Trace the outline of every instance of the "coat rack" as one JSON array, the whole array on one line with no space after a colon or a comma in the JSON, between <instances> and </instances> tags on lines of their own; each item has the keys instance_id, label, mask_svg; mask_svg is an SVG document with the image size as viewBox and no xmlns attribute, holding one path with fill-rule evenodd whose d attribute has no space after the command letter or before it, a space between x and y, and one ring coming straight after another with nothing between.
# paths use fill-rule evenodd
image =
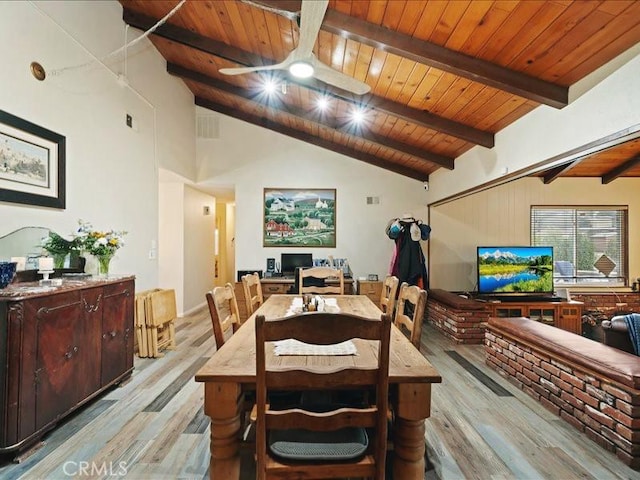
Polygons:
<instances>
[{"instance_id":1,"label":"coat rack","mask_svg":"<svg viewBox=\"0 0 640 480\"><path fill-rule=\"evenodd\" d=\"M431 230L430 226L417 219L409 213L405 213L401 217L392 219L387 224L386 233L389 238L395 242L395 246L390 265L390 274L398 277L401 283L405 282L411 285L417 285L424 289L428 289L428 276L425 261L425 257L420 242L429 239Z\"/></svg>"}]
</instances>

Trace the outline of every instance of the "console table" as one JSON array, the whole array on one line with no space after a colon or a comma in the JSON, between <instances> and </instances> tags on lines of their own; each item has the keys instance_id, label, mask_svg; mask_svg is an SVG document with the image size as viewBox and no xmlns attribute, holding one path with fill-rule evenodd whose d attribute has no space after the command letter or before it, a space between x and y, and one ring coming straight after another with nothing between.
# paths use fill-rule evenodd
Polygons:
<instances>
[{"instance_id":1,"label":"console table","mask_svg":"<svg viewBox=\"0 0 640 480\"><path fill-rule=\"evenodd\" d=\"M15 283L0 291L0 410L0 453L22 450L34 443L59 421L104 390L130 376L133 369L134 276L115 276L65 280L58 286L41 286L37 282Z\"/></svg>"},{"instance_id":2,"label":"console table","mask_svg":"<svg viewBox=\"0 0 640 480\"><path fill-rule=\"evenodd\" d=\"M290 289L295 285L295 277L288 276L282 277L261 278L261 283L263 296L265 301L272 295L288 294ZM241 282L236 282L234 288L235 293L238 305L239 313L242 323L248 318L245 301L243 287ZM345 295L349 295L354 294L354 282L353 278L344 278L344 283ZM338 280L327 280L326 285L339 284Z\"/></svg>"},{"instance_id":3,"label":"console table","mask_svg":"<svg viewBox=\"0 0 640 480\"><path fill-rule=\"evenodd\" d=\"M289 293L290 288L294 286L296 280L292 277L273 277L271 278L265 278L261 279L263 295L265 300L271 295L276 294L285 294ZM354 282L352 278L344 278L344 287L345 289L344 294L349 295L353 294L353 284ZM338 285L339 281L329 279L324 282L328 285Z\"/></svg>"}]
</instances>

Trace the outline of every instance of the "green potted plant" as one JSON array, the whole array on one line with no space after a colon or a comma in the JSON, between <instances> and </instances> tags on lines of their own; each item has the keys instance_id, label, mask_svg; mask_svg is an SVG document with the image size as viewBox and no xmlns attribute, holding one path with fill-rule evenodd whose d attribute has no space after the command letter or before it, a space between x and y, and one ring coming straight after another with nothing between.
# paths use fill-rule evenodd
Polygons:
<instances>
[{"instance_id":1,"label":"green potted plant","mask_svg":"<svg viewBox=\"0 0 640 480\"><path fill-rule=\"evenodd\" d=\"M42 247L54 260L54 269L60 269L64 267L64 263L67 256L72 253L77 254L78 252L78 243L76 239L68 240L53 231L50 231L48 236L43 239L42 243Z\"/></svg>"}]
</instances>

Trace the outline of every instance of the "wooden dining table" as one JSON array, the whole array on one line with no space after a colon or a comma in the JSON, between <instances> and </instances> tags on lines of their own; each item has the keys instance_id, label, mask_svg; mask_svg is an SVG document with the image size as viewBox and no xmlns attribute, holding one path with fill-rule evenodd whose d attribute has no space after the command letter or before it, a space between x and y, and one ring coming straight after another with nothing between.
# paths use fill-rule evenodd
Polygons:
<instances>
[{"instance_id":1,"label":"wooden dining table","mask_svg":"<svg viewBox=\"0 0 640 480\"><path fill-rule=\"evenodd\" d=\"M211 418L210 437L210 478L218 480L238 480L240 475L241 416L243 412L244 392L255 391L256 373L255 316L261 313L267 320L284 317L290 311L295 295L273 295L236 331L200 370L195 377L196 381L205 383L204 412ZM392 465L394 478L404 480L423 479L425 466L425 419L430 416L432 383L441 383L442 379L437 371L400 330L393 325L391 335L389 376L390 400L394 413L392 432L393 446ZM345 362L365 366L374 360L369 355L339 356L275 356L272 349L268 349L267 363L287 363L321 369L330 369ZM335 297L339 311L371 318L380 318L382 311L365 295L345 295ZM360 351L372 350L361 344ZM364 340L354 339L356 347Z\"/></svg>"}]
</instances>

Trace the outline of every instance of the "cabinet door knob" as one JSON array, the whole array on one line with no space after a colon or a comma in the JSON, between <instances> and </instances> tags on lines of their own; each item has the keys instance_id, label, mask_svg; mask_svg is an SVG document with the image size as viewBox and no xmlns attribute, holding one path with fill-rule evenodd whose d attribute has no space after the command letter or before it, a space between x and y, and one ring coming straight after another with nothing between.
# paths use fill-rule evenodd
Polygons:
<instances>
[{"instance_id":1,"label":"cabinet door knob","mask_svg":"<svg viewBox=\"0 0 640 480\"><path fill-rule=\"evenodd\" d=\"M78 348L76 345L63 355L67 359L71 359L74 355L74 354L78 352Z\"/></svg>"}]
</instances>

